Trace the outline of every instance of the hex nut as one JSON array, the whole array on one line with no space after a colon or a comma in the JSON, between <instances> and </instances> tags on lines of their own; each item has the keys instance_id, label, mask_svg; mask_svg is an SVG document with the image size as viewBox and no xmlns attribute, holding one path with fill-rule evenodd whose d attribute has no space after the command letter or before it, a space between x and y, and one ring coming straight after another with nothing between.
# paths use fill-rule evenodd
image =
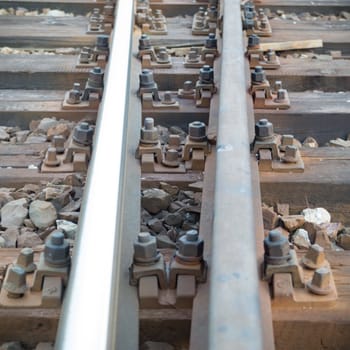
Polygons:
<instances>
[{"instance_id":1,"label":"hex nut","mask_svg":"<svg viewBox=\"0 0 350 350\"><path fill-rule=\"evenodd\" d=\"M81 122L74 128L73 137L73 141L79 144L87 146L91 145L93 140L94 129L86 122Z\"/></svg>"},{"instance_id":2,"label":"hex nut","mask_svg":"<svg viewBox=\"0 0 350 350\"><path fill-rule=\"evenodd\" d=\"M198 121L194 121L194 122L188 124L188 131L189 139L193 141L200 142L202 142L206 140L207 139L206 132L206 125L202 122Z\"/></svg>"},{"instance_id":3,"label":"hex nut","mask_svg":"<svg viewBox=\"0 0 350 350\"><path fill-rule=\"evenodd\" d=\"M261 66L256 66L254 70L251 74L251 78L253 83L262 83L266 81L266 76L265 72Z\"/></svg>"},{"instance_id":4,"label":"hex nut","mask_svg":"<svg viewBox=\"0 0 350 350\"><path fill-rule=\"evenodd\" d=\"M255 125L255 134L257 139L260 140L264 140L273 136L274 135L273 130L273 124L266 119L260 119Z\"/></svg>"},{"instance_id":5,"label":"hex nut","mask_svg":"<svg viewBox=\"0 0 350 350\"><path fill-rule=\"evenodd\" d=\"M214 33L209 33L208 37L205 42L205 47L208 49L217 49L217 41L216 37Z\"/></svg>"},{"instance_id":6,"label":"hex nut","mask_svg":"<svg viewBox=\"0 0 350 350\"><path fill-rule=\"evenodd\" d=\"M149 117L146 117L144 121L144 125L141 129L140 134L140 139L142 143L150 143L154 144L158 143L159 137L158 131L156 127L154 127L154 119Z\"/></svg>"},{"instance_id":7,"label":"hex nut","mask_svg":"<svg viewBox=\"0 0 350 350\"><path fill-rule=\"evenodd\" d=\"M204 243L203 239L199 239L199 234L197 230L188 230L185 235L181 237L178 241L178 249L176 253L176 257L185 262L198 262L203 259Z\"/></svg>"},{"instance_id":8,"label":"hex nut","mask_svg":"<svg viewBox=\"0 0 350 350\"><path fill-rule=\"evenodd\" d=\"M67 240L64 239L64 234L60 231L57 230L52 233L48 239L45 244L44 253L45 263L50 266L55 267L64 267L69 266L70 262L69 244Z\"/></svg>"},{"instance_id":9,"label":"hex nut","mask_svg":"<svg viewBox=\"0 0 350 350\"><path fill-rule=\"evenodd\" d=\"M272 230L264 240L264 247L265 253L264 257L265 263L272 265L282 265L288 262L291 257L289 244L288 239L281 234L278 230Z\"/></svg>"},{"instance_id":10,"label":"hex nut","mask_svg":"<svg viewBox=\"0 0 350 350\"><path fill-rule=\"evenodd\" d=\"M201 69L200 67L199 79L201 83L206 84L213 84L214 80L214 70L208 65L204 65Z\"/></svg>"},{"instance_id":11,"label":"hex nut","mask_svg":"<svg viewBox=\"0 0 350 350\"><path fill-rule=\"evenodd\" d=\"M158 261L160 257L159 251L158 253L157 248L156 238L148 232L140 232L137 238L134 242L134 256L133 258L135 263L144 264L152 264Z\"/></svg>"},{"instance_id":12,"label":"hex nut","mask_svg":"<svg viewBox=\"0 0 350 350\"><path fill-rule=\"evenodd\" d=\"M75 83L74 82L73 87L69 92L67 102L69 104L79 104L81 101L82 91L81 93L80 85L79 83Z\"/></svg>"},{"instance_id":13,"label":"hex nut","mask_svg":"<svg viewBox=\"0 0 350 350\"><path fill-rule=\"evenodd\" d=\"M155 83L153 75L153 71L149 69L143 69L139 76L140 87L152 87Z\"/></svg>"},{"instance_id":14,"label":"hex nut","mask_svg":"<svg viewBox=\"0 0 350 350\"><path fill-rule=\"evenodd\" d=\"M147 50L151 49L152 45L151 47L150 37L146 34L142 34L140 38L139 39L139 47L138 45L139 50Z\"/></svg>"},{"instance_id":15,"label":"hex nut","mask_svg":"<svg viewBox=\"0 0 350 350\"><path fill-rule=\"evenodd\" d=\"M104 74L103 70L99 67L94 67L91 71L90 69L88 80L88 85L93 88L103 88L103 82Z\"/></svg>"},{"instance_id":16,"label":"hex nut","mask_svg":"<svg viewBox=\"0 0 350 350\"><path fill-rule=\"evenodd\" d=\"M254 34L253 34L248 37L248 47L254 47L259 45L260 43L260 39L258 35Z\"/></svg>"},{"instance_id":17,"label":"hex nut","mask_svg":"<svg viewBox=\"0 0 350 350\"><path fill-rule=\"evenodd\" d=\"M96 47L100 49L108 49L109 47L109 36L107 35L98 35L96 39Z\"/></svg>"}]
</instances>

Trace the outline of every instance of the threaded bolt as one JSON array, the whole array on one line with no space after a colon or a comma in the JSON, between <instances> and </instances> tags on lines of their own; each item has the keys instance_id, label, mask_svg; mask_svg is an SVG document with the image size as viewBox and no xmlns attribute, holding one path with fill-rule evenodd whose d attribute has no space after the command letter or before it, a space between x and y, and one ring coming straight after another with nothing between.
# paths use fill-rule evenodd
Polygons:
<instances>
[{"instance_id":1,"label":"threaded bolt","mask_svg":"<svg viewBox=\"0 0 350 350\"><path fill-rule=\"evenodd\" d=\"M282 81L275 81L274 86L274 91L278 91L278 90L282 89Z\"/></svg>"},{"instance_id":2,"label":"threaded bolt","mask_svg":"<svg viewBox=\"0 0 350 350\"><path fill-rule=\"evenodd\" d=\"M205 42L205 47L208 49L217 49L217 41L216 37L214 33L209 33L208 37Z\"/></svg>"},{"instance_id":3,"label":"threaded bolt","mask_svg":"<svg viewBox=\"0 0 350 350\"><path fill-rule=\"evenodd\" d=\"M311 269L315 269L319 268L324 264L326 260L325 257L324 248L317 244L313 244L309 249L305 255L302 259L302 263L308 268Z\"/></svg>"},{"instance_id":4,"label":"threaded bolt","mask_svg":"<svg viewBox=\"0 0 350 350\"><path fill-rule=\"evenodd\" d=\"M81 101L82 91L81 93L80 85L79 83L75 83L74 82L73 87L69 92L68 98L67 101L68 104L79 104Z\"/></svg>"},{"instance_id":5,"label":"threaded bolt","mask_svg":"<svg viewBox=\"0 0 350 350\"><path fill-rule=\"evenodd\" d=\"M196 50L190 50L188 54L188 62L194 63L199 62L199 60L200 56Z\"/></svg>"},{"instance_id":6,"label":"threaded bolt","mask_svg":"<svg viewBox=\"0 0 350 350\"><path fill-rule=\"evenodd\" d=\"M277 102L281 101L281 102L286 100L286 96L287 92L286 89L278 89L277 92L277 96L276 100Z\"/></svg>"},{"instance_id":7,"label":"threaded bolt","mask_svg":"<svg viewBox=\"0 0 350 350\"><path fill-rule=\"evenodd\" d=\"M152 87L155 83L153 75L153 71L148 69L143 69L140 75L139 76L140 87Z\"/></svg>"},{"instance_id":8,"label":"threaded bolt","mask_svg":"<svg viewBox=\"0 0 350 350\"><path fill-rule=\"evenodd\" d=\"M170 61L169 55L166 49L166 48L161 47L163 48L160 48L158 54L157 58L159 62L164 63L169 63Z\"/></svg>"},{"instance_id":9,"label":"threaded bolt","mask_svg":"<svg viewBox=\"0 0 350 350\"><path fill-rule=\"evenodd\" d=\"M139 50L147 50L151 49L150 37L146 34L142 34L140 38L139 39L139 47L138 45Z\"/></svg>"},{"instance_id":10,"label":"threaded bolt","mask_svg":"<svg viewBox=\"0 0 350 350\"><path fill-rule=\"evenodd\" d=\"M107 35L98 35L96 39L96 47L99 49L108 49L109 47L109 36Z\"/></svg>"},{"instance_id":11,"label":"threaded bolt","mask_svg":"<svg viewBox=\"0 0 350 350\"><path fill-rule=\"evenodd\" d=\"M142 143L146 143L157 144L159 139L158 131L156 127L154 127L154 119L149 117L146 117L144 121L144 125L141 129L140 134L140 139Z\"/></svg>"},{"instance_id":12,"label":"threaded bolt","mask_svg":"<svg viewBox=\"0 0 350 350\"><path fill-rule=\"evenodd\" d=\"M260 43L260 39L258 35L254 34L253 34L248 37L248 48L254 47L259 45Z\"/></svg>"},{"instance_id":13,"label":"threaded bolt","mask_svg":"<svg viewBox=\"0 0 350 350\"><path fill-rule=\"evenodd\" d=\"M167 150L165 154L165 160L164 158L163 163L165 166L172 167L178 167L180 163L179 160L178 150L171 148Z\"/></svg>"},{"instance_id":14,"label":"threaded bolt","mask_svg":"<svg viewBox=\"0 0 350 350\"><path fill-rule=\"evenodd\" d=\"M172 91L166 91L165 93L164 91L164 96L162 102L162 103L168 105L172 105L176 103L176 102L173 98L171 92Z\"/></svg>"},{"instance_id":15,"label":"threaded bolt","mask_svg":"<svg viewBox=\"0 0 350 350\"><path fill-rule=\"evenodd\" d=\"M214 80L214 70L208 65L204 65L201 69L200 67L199 79L201 83L208 84L213 84Z\"/></svg>"},{"instance_id":16,"label":"threaded bolt","mask_svg":"<svg viewBox=\"0 0 350 350\"><path fill-rule=\"evenodd\" d=\"M185 81L183 85L183 91L186 92L191 92L192 94L193 90L193 82L191 81Z\"/></svg>"}]
</instances>

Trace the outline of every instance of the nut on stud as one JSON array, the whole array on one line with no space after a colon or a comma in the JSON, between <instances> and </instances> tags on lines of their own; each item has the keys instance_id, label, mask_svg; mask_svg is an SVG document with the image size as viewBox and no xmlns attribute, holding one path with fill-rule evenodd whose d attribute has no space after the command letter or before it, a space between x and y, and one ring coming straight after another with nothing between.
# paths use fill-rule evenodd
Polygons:
<instances>
[{"instance_id":1,"label":"nut on stud","mask_svg":"<svg viewBox=\"0 0 350 350\"><path fill-rule=\"evenodd\" d=\"M145 144L157 144L159 140L159 138L158 131L156 127L154 127L154 119L149 117L146 117L144 121L144 125L141 129L140 134L140 141Z\"/></svg>"},{"instance_id":2,"label":"nut on stud","mask_svg":"<svg viewBox=\"0 0 350 350\"><path fill-rule=\"evenodd\" d=\"M188 263L197 263L203 260L204 242L203 240L199 238L199 234L197 230L188 230L185 235L181 237L178 241L178 249L176 252L176 256L181 262Z\"/></svg>"},{"instance_id":3,"label":"nut on stud","mask_svg":"<svg viewBox=\"0 0 350 350\"><path fill-rule=\"evenodd\" d=\"M60 161L57 157L57 153L56 148L53 147L49 147L46 154L44 161L44 164L49 167L54 167L59 166L60 162Z\"/></svg>"},{"instance_id":4,"label":"nut on stud","mask_svg":"<svg viewBox=\"0 0 350 350\"><path fill-rule=\"evenodd\" d=\"M256 139L262 141L266 140L274 136L273 128L273 124L266 119L260 119L255 125L255 131Z\"/></svg>"},{"instance_id":5,"label":"nut on stud","mask_svg":"<svg viewBox=\"0 0 350 350\"><path fill-rule=\"evenodd\" d=\"M199 79L201 83L206 84L213 84L214 82L214 72L213 68L208 65L204 65L201 69L200 67Z\"/></svg>"},{"instance_id":6,"label":"nut on stud","mask_svg":"<svg viewBox=\"0 0 350 350\"><path fill-rule=\"evenodd\" d=\"M283 236L280 232L276 230L272 230L264 240L264 247L265 253L264 257L265 263L272 265L282 265L288 262L291 257L289 243L287 238Z\"/></svg>"},{"instance_id":7,"label":"nut on stud","mask_svg":"<svg viewBox=\"0 0 350 350\"><path fill-rule=\"evenodd\" d=\"M146 34L142 34L140 38L139 39L139 47L138 45L139 50L147 50L151 49L150 37Z\"/></svg>"},{"instance_id":8,"label":"nut on stud","mask_svg":"<svg viewBox=\"0 0 350 350\"><path fill-rule=\"evenodd\" d=\"M93 88L102 88L103 86L103 79L104 75L103 70L99 67L94 67L91 71L90 69L88 80L88 85Z\"/></svg>"},{"instance_id":9,"label":"nut on stud","mask_svg":"<svg viewBox=\"0 0 350 350\"><path fill-rule=\"evenodd\" d=\"M154 80L153 71L149 69L143 69L139 76L140 87L150 87L154 86L155 82Z\"/></svg>"},{"instance_id":10,"label":"nut on stud","mask_svg":"<svg viewBox=\"0 0 350 350\"><path fill-rule=\"evenodd\" d=\"M56 153L59 154L63 154L65 149L65 140L64 136L60 135L55 135L52 140L52 146L56 149Z\"/></svg>"},{"instance_id":11,"label":"nut on stud","mask_svg":"<svg viewBox=\"0 0 350 350\"><path fill-rule=\"evenodd\" d=\"M209 33L208 37L205 42L205 48L210 49L217 49L217 41L216 37L214 33Z\"/></svg>"},{"instance_id":12,"label":"nut on stud","mask_svg":"<svg viewBox=\"0 0 350 350\"><path fill-rule=\"evenodd\" d=\"M55 230L50 236L45 245L44 252L45 263L50 266L57 267L65 267L70 264L69 243L64 239L64 235L61 231Z\"/></svg>"},{"instance_id":13,"label":"nut on stud","mask_svg":"<svg viewBox=\"0 0 350 350\"><path fill-rule=\"evenodd\" d=\"M260 39L258 35L254 34L253 34L248 37L248 48L252 48L258 46L260 43Z\"/></svg>"},{"instance_id":14,"label":"nut on stud","mask_svg":"<svg viewBox=\"0 0 350 350\"><path fill-rule=\"evenodd\" d=\"M91 127L89 123L85 122L81 122L74 128L73 137L73 141L79 144L86 146L88 146L92 144L93 138L94 129Z\"/></svg>"},{"instance_id":15,"label":"nut on stud","mask_svg":"<svg viewBox=\"0 0 350 350\"><path fill-rule=\"evenodd\" d=\"M178 167L180 163L179 160L178 151L175 149L170 148L170 149L167 150L165 154L165 158L162 161L163 164L168 167Z\"/></svg>"},{"instance_id":16,"label":"nut on stud","mask_svg":"<svg viewBox=\"0 0 350 350\"><path fill-rule=\"evenodd\" d=\"M134 256L133 258L135 263L147 265L156 263L160 258L160 254L157 250L156 238L148 232L140 232L137 238L134 242Z\"/></svg>"},{"instance_id":17,"label":"nut on stud","mask_svg":"<svg viewBox=\"0 0 350 350\"><path fill-rule=\"evenodd\" d=\"M264 69L260 66L256 66L254 70L251 74L251 78L253 83L258 84L262 83L266 81L266 75Z\"/></svg>"},{"instance_id":18,"label":"nut on stud","mask_svg":"<svg viewBox=\"0 0 350 350\"><path fill-rule=\"evenodd\" d=\"M322 267L315 270L312 280L307 283L306 285L310 292L317 295L325 295L329 294L332 290L331 283L330 285L331 277L331 273L329 268L325 267Z\"/></svg>"},{"instance_id":19,"label":"nut on stud","mask_svg":"<svg viewBox=\"0 0 350 350\"><path fill-rule=\"evenodd\" d=\"M195 122L189 123L188 128L189 139L197 142L201 142L206 141L207 138L206 133L206 126L203 122L197 121L193 121Z\"/></svg>"}]
</instances>

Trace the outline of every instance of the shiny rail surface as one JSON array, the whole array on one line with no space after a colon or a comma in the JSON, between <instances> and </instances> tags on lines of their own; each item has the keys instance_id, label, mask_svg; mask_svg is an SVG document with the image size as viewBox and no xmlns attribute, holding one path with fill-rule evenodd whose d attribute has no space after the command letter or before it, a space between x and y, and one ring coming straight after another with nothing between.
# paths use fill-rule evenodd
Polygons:
<instances>
[{"instance_id":1,"label":"shiny rail surface","mask_svg":"<svg viewBox=\"0 0 350 350\"><path fill-rule=\"evenodd\" d=\"M119 241L121 233L119 229L119 219L123 209L123 204L120 200L120 189L123 185L124 167L124 123L127 113L131 40L133 20L133 2L128 0L120 0L116 9L116 17L114 33L112 38L110 63L105 84L105 91L99 113L94 150L87 183L82 215L79 225L80 232L74 255L72 273L63 308L56 344L56 349L110 349L110 326L111 313L117 311L111 307L117 292L112 287L115 276L114 262L119 251ZM96 247L96 239L97 235L102 235L104 243L102 250ZM106 205L101 206L103 201Z\"/></svg>"},{"instance_id":2,"label":"shiny rail surface","mask_svg":"<svg viewBox=\"0 0 350 350\"><path fill-rule=\"evenodd\" d=\"M138 321L135 317L136 308L120 303L119 288L130 289L130 299L136 300L134 288L123 285L127 271L119 264L123 254L131 258L131 243L127 252L121 248L122 218L126 215L124 199L128 194L123 187L127 171L125 164L125 145L127 134L128 102L130 94L130 74L133 14L133 0L119 0L118 5L109 66L103 99L99 114L94 152L89 172L82 215L79 222L79 238L74 252L73 267L69 285L65 299L56 342L56 349L102 349L138 349ZM210 303L204 313L208 313L207 321L208 334L203 334L204 344L200 349L272 349L272 328L262 324L267 321L271 323L271 318L263 318L260 304L255 232L258 225L262 229L261 218L256 221L252 218L262 214L256 212L256 203L260 201L260 194L254 193L253 181L257 181L256 170L251 168L249 149L249 124L254 122L248 118L244 50L240 17L240 0L222 0L220 5L224 8L222 64L223 68L219 82L220 104L219 110L215 194L213 205L214 216L212 252L209 262L210 279L207 283L210 290ZM96 235L103 235L103 248L96 248ZM191 342L191 349L198 349L197 344ZM120 331L128 326L133 336L127 331Z\"/></svg>"}]
</instances>

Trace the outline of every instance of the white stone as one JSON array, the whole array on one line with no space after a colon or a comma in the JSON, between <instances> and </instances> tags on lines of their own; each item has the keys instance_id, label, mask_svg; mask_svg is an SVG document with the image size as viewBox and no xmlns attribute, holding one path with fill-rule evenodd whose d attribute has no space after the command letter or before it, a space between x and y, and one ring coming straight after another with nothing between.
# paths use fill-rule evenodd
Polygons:
<instances>
[{"instance_id":1,"label":"white stone","mask_svg":"<svg viewBox=\"0 0 350 350\"><path fill-rule=\"evenodd\" d=\"M0 248L2 248L6 247L6 241L1 235L0 237Z\"/></svg>"},{"instance_id":2,"label":"white stone","mask_svg":"<svg viewBox=\"0 0 350 350\"><path fill-rule=\"evenodd\" d=\"M7 134L6 127L1 126L0 129L0 141L8 141L10 138L10 136L8 132Z\"/></svg>"},{"instance_id":3,"label":"white stone","mask_svg":"<svg viewBox=\"0 0 350 350\"><path fill-rule=\"evenodd\" d=\"M27 200L24 198L20 198L20 199L8 202L8 203L4 205L1 209L1 225L4 227L18 227L22 225L24 220L27 216L28 212L27 205L28 207Z\"/></svg>"},{"instance_id":4,"label":"white stone","mask_svg":"<svg viewBox=\"0 0 350 350\"><path fill-rule=\"evenodd\" d=\"M325 223L330 223L331 219L331 215L330 214L326 209L322 208L317 208L313 209L309 208L307 208L303 210L301 214L305 217L305 221L313 223L319 225Z\"/></svg>"},{"instance_id":5,"label":"white stone","mask_svg":"<svg viewBox=\"0 0 350 350\"><path fill-rule=\"evenodd\" d=\"M63 232L67 238L71 239L75 239L76 233L77 233L78 225L72 222L65 220L56 220L57 229Z\"/></svg>"},{"instance_id":6,"label":"white stone","mask_svg":"<svg viewBox=\"0 0 350 350\"><path fill-rule=\"evenodd\" d=\"M55 119L57 118L43 118L39 123L37 129L46 133L49 129L54 127L58 125L60 123Z\"/></svg>"},{"instance_id":7,"label":"white stone","mask_svg":"<svg viewBox=\"0 0 350 350\"><path fill-rule=\"evenodd\" d=\"M29 216L35 226L39 228L46 228L50 226L54 223L57 218L57 213L55 208L52 203L46 201L36 200L30 204L29 211Z\"/></svg>"},{"instance_id":8,"label":"white stone","mask_svg":"<svg viewBox=\"0 0 350 350\"><path fill-rule=\"evenodd\" d=\"M306 230L302 229L297 229L299 230L296 230L292 237L292 242L299 248L303 248L308 249L311 245L311 243L309 239L308 233Z\"/></svg>"}]
</instances>

